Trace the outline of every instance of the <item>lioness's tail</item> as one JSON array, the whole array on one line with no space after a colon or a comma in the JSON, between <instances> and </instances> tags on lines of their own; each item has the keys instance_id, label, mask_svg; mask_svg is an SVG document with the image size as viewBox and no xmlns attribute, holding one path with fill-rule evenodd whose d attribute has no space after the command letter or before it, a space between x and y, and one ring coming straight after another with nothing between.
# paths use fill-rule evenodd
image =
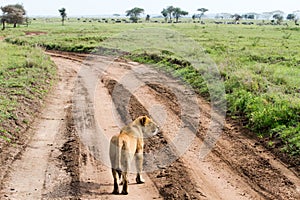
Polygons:
<instances>
[{"instance_id":1,"label":"lioness's tail","mask_svg":"<svg viewBox=\"0 0 300 200\"><path fill-rule=\"evenodd\" d=\"M116 170L117 174L118 172L119 179L121 179L122 170L119 168L117 169Z\"/></svg>"},{"instance_id":2,"label":"lioness's tail","mask_svg":"<svg viewBox=\"0 0 300 200\"><path fill-rule=\"evenodd\" d=\"M120 152L121 147L119 147L119 140L117 136L113 136L110 142L110 148L109 152L111 164L112 169L116 170L119 176L120 179L122 171L121 168L120 161L121 157Z\"/></svg>"}]
</instances>

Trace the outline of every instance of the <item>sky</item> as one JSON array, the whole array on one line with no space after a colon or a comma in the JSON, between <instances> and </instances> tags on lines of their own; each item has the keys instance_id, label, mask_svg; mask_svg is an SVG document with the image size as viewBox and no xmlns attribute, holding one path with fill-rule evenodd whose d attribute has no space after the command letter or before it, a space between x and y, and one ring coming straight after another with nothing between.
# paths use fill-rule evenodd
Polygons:
<instances>
[{"instance_id":1,"label":"sky","mask_svg":"<svg viewBox=\"0 0 300 200\"><path fill-rule=\"evenodd\" d=\"M170 6L180 7L183 10L188 11L190 15L197 13L197 9L203 7L210 10L206 13L229 13L233 14L237 13L241 14L249 12L258 12L256 13L267 12L277 10L281 10L287 13L292 13L293 11L300 10L300 0L231 0L159 0L111 0L107 1L99 0L50 0L46 1L40 0L0 0L0 6L4 6L10 4L17 4L15 3L23 4L28 16L59 16L58 9L65 7L68 16L106 15L119 14L124 15L126 10L136 7L144 8L146 14L160 14L163 8Z\"/></svg>"}]
</instances>

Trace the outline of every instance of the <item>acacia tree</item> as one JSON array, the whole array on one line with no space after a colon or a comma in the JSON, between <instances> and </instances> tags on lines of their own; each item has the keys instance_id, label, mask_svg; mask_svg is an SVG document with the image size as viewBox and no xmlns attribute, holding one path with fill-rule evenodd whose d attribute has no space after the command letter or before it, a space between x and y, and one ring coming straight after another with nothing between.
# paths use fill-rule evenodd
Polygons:
<instances>
[{"instance_id":1,"label":"acacia tree","mask_svg":"<svg viewBox=\"0 0 300 200\"><path fill-rule=\"evenodd\" d=\"M176 23L178 23L179 18L182 16L188 15L188 12L184 11L177 7L173 9L173 13L172 13L175 19L176 19Z\"/></svg>"},{"instance_id":2,"label":"acacia tree","mask_svg":"<svg viewBox=\"0 0 300 200\"><path fill-rule=\"evenodd\" d=\"M17 24L21 24L24 22L25 18L26 12L23 6L24 5L18 4L14 4L16 5L8 5L0 8L2 9L3 14L1 18L2 26L3 26L2 29L3 31L5 28L5 23L10 23L14 25L13 27L15 28Z\"/></svg>"},{"instance_id":3,"label":"acacia tree","mask_svg":"<svg viewBox=\"0 0 300 200\"><path fill-rule=\"evenodd\" d=\"M192 16L192 20L195 21L196 17L196 14L193 14Z\"/></svg>"},{"instance_id":4,"label":"acacia tree","mask_svg":"<svg viewBox=\"0 0 300 200\"><path fill-rule=\"evenodd\" d=\"M150 15L148 14L147 13L145 21L146 20L148 23L150 20Z\"/></svg>"},{"instance_id":5,"label":"acacia tree","mask_svg":"<svg viewBox=\"0 0 300 200\"><path fill-rule=\"evenodd\" d=\"M144 12L144 9L136 7L130 10L127 10L126 12L126 16L130 16L130 20L135 23L137 23L140 15L141 14Z\"/></svg>"},{"instance_id":6,"label":"acacia tree","mask_svg":"<svg viewBox=\"0 0 300 200\"><path fill-rule=\"evenodd\" d=\"M232 14L232 18L233 18L235 23L238 23L241 18L242 20L242 16L238 14L234 14L233 16Z\"/></svg>"},{"instance_id":7,"label":"acacia tree","mask_svg":"<svg viewBox=\"0 0 300 200\"><path fill-rule=\"evenodd\" d=\"M170 6L166 8L166 10L168 14L170 21L171 23L172 21L172 16L174 9L174 7L172 6Z\"/></svg>"},{"instance_id":8,"label":"acacia tree","mask_svg":"<svg viewBox=\"0 0 300 200\"><path fill-rule=\"evenodd\" d=\"M288 14L286 18L287 20L291 20L291 21L295 20L296 16L295 14Z\"/></svg>"},{"instance_id":9,"label":"acacia tree","mask_svg":"<svg viewBox=\"0 0 300 200\"><path fill-rule=\"evenodd\" d=\"M201 18L205 15L203 14L209 10L205 8L200 8L196 10L200 12L202 12L198 15L199 17L199 21L201 21Z\"/></svg>"},{"instance_id":10,"label":"acacia tree","mask_svg":"<svg viewBox=\"0 0 300 200\"><path fill-rule=\"evenodd\" d=\"M165 20L166 23L168 18L168 13L167 9L164 8L162 12L161 10L161 13L163 16Z\"/></svg>"},{"instance_id":11,"label":"acacia tree","mask_svg":"<svg viewBox=\"0 0 300 200\"><path fill-rule=\"evenodd\" d=\"M168 6L166 9L165 7L161 13L164 17L166 22L169 17L169 22L172 22L172 18L173 16L176 20L177 23L178 21L178 20L181 16L186 15L188 15L188 12L184 11L177 7L176 8L172 6Z\"/></svg>"},{"instance_id":12,"label":"acacia tree","mask_svg":"<svg viewBox=\"0 0 300 200\"><path fill-rule=\"evenodd\" d=\"M296 15L294 14L288 14L286 18L287 20L294 21L295 25L297 25L298 19Z\"/></svg>"},{"instance_id":13,"label":"acacia tree","mask_svg":"<svg viewBox=\"0 0 300 200\"><path fill-rule=\"evenodd\" d=\"M64 8L62 8L57 11L59 11L62 18L62 25L64 25L64 22L67 16L66 9Z\"/></svg>"},{"instance_id":14,"label":"acacia tree","mask_svg":"<svg viewBox=\"0 0 300 200\"><path fill-rule=\"evenodd\" d=\"M281 24L283 20L283 16L279 14L275 14L274 16L273 14L273 18L277 20L277 24Z\"/></svg>"}]
</instances>

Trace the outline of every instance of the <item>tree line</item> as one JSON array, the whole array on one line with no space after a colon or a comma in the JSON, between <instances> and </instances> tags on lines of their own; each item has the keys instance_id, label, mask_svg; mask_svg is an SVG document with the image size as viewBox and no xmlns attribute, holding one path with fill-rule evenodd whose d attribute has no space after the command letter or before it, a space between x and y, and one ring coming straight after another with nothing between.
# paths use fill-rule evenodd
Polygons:
<instances>
[{"instance_id":1,"label":"tree line","mask_svg":"<svg viewBox=\"0 0 300 200\"><path fill-rule=\"evenodd\" d=\"M15 27L19 24L24 24L26 21L28 25L28 19L26 16L26 11L23 6L24 5L18 4L13 5L8 5L1 8L3 15L0 17L2 25L2 29L4 31L6 23L11 24ZM182 8L172 6L168 6L161 11L162 16L164 17L165 21L170 23L174 22L178 23L180 17L185 16L189 14L188 12L181 9ZM134 23L137 23L140 18L140 15L145 12L143 8L135 7L125 12L127 17ZM202 24L202 18L208 10L207 8L200 8L196 10L200 13L192 15L192 19L195 20L197 17ZM229 17L233 18L236 22L243 18L248 19L253 19L255 18L254 14L244 15L234 14ZM64 25L64 22L67 17L66 8L62 8L58 10L61 16L62 20L62 25ZM273 13L273 19L277 20L277 23L280 24L283 20L283 15L279 13ZM297 26L298 24L298 16L294 14L290 14L287 16L287 20L293 20ZM146 21L150 21L150 15L146 15Z\"/></svg>"}]
</instances>

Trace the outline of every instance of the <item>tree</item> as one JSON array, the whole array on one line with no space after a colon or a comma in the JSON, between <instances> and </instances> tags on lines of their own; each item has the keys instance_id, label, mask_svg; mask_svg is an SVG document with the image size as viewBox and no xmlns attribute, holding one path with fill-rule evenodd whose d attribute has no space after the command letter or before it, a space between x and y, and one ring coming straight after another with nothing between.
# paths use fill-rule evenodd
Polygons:
<instances>
[{"instance_id":1,"label":"tree","mask_svg":"<svg viewBox=\"0 0 300 200\"><path fill-rule=\"evenodd\" d=\"M193 14L192 16L192 20L195 21L196 17L196 14Z\"/></svg>"},{"instance_id":2,"label":"tree","mask_svg":"<svg viewBox=\"0 0 300 200\"><path fill-rule=\"evenodd\" d=\"M245 20L250 19L254 20L256 15L252 14L246 14L242 15L242 18L247 19Z\"/></svg>"},{"instance_id":3,"label":"tree","mask_svg":"<svg viewBox=\"0 0 300 200\"><path fill-rule=\"evenodd\" d=\"M161 13L163 16L165 20L166 23L168 18L168 13L167 9L164 8L162 12L161 10Z\"/></svg>"},{"instance_id":4,"label":"tree","mask_svg":"<svg viewBox=\"0 0 300 200\"><path fill-rule=\"evenodd\" d=\"M60 8L62 9L59 9L60 14L62 18L62 25L64 25L64 22L67 16L66 9L64 8Z\"/></svg>"},{"instance_id":5,"label":"tree","mask_svg":"<svg viewBox=\"0 0 300 200\"><path fill-rule=\"evenodd\" d=\"M294 19L295 25L299 26L298 19L299 21L300 14L300 10L297 10L292 13L296 16L295 17Z\"/></svg>"},{"instance_id":6,"label":"tree","mask_svg":"<svg viewBox=\"0 0 300 200\"><path fill-rule=\"evenodd\" d=\"M251 12L246 14L247 15L247 19L253 19L253 20L258 18L258 17L260 14L254 12Z\"/></svg>"},{"instance_id":7,"label":"tree","mask_svg":"<svg viewBox=\"0 0 300 200\"><path fill-rule=\"evenodd\" d=\"M235 23L238 23L241 18L242 20L242 16L238 14L235 14L230 17L234 18Z\"/></svg>"},{"instance_id":8,"label":"tree","mask_svg":"<svg viewBox=\"0 0 300 200\"><path fill-rule=\"evenodd\" d=\"M150 20L150 15L148 13L146 16L146 21L149 22Z\"/></svg>"},{"instance_id":9,"label":"tree","mask_svg":"<svg viewBox=\"0 0 300 200\"><path fill-rule=\"evenodd\" d=\"M274 17L273 18L277 20L277 24L281 24L283 20L283 16L280 14L276 14L272 16Z\"/></svg>"},{"instance_id":10,"label":"tree","mask_svg":"<svg viewBox=\"0 0 300 200\"><path fill-rule=\"evenodd\" d=\"M172 21L172 16L174 9L174 7L172 6L170 6L166 8L166 10L168 14L170 21L171 23Z\"/></svg>"},{"instance_id":11,"label":"tree","mask_svg":"<svg viewBox=\"0 0 300 200\"><path fill-rule=\"evenodd\" d=\"M130 10L127 10L126 12L126 16L130 16L130 20L135 23L137 23L139 18L139 15L144 12L144 9L136 7Z\"/></svg>"},{"instance_id":12,"label":"tree","mask_svg":"<svg viewBox=\"0 0 300 200\"><path fill-rule=\"evenodd\" d=\"M188 15L188 12L184 11L177 7L173 9L173 13L172 13L174 18L176 19L176 23L178 23L178 21L181 16Z\"/></svg>"},{"instance_id":13,"label":"tree","mask_svg":"<svg viewBox=\"0 0 300 200\"><path fill-rule=\"evenodd\" d=\"M297 14L288 14L286 19L292 21L294 21L295 25L300 25L298 23L298 19L296 15Z\"/></svg>"},{"instance_id":14,"label":"tree","mask_svg":"<svg viewBox=\"0 0 300 200\"><path fill-rule=\"evenodd\" d=\"M169 22L172 22L172 18L173 16L176 20L177 23L178 21L178 20L181 16L186 15L188 15L188 12L184 11L177 7L176 8L172 6L168 6L167 8L164 8L162 12L161 12L165 19L166 22L169 16Z\"/></svg>"},{"instance_id":15,"label":"tree","mask_svg":"<svg viewBox=\"0 0 300 200\"><path fill-rule=\"evenodd\" d=\"M202 13L199 14L201 15L198 15L199 17L200 22L202 17L203 17L204 13L208 11L208 9L204 8L200 8L196 10Z\"/></svg>"},{"instance_id":16,"label":"tree","mask_svg":"<svg viewBox=\"0 0 300 200\"><path fill-rule=\"evenodd\" d=\"M296 15L294 14L288 14L286 19L289 20L293 21L294 19L295 21Z\"/></svg>"},{"instance_id":17,"label":"tree","mask_svg":"<svg viewBox=\"0 0 300 200\"><path fill-rule=\"evenodd\" d=\"M1 18L2 26L3 26L2 29L3 31L5 28L5 23L10 23L14 25L13 27L15 28L17 24L21 24L24 22L25 18L26 12L23 6L24 5L18 4L14 4L16 5L8 5L0 8L2 9L3 14Z\"/></svg>"}]
</instances>

